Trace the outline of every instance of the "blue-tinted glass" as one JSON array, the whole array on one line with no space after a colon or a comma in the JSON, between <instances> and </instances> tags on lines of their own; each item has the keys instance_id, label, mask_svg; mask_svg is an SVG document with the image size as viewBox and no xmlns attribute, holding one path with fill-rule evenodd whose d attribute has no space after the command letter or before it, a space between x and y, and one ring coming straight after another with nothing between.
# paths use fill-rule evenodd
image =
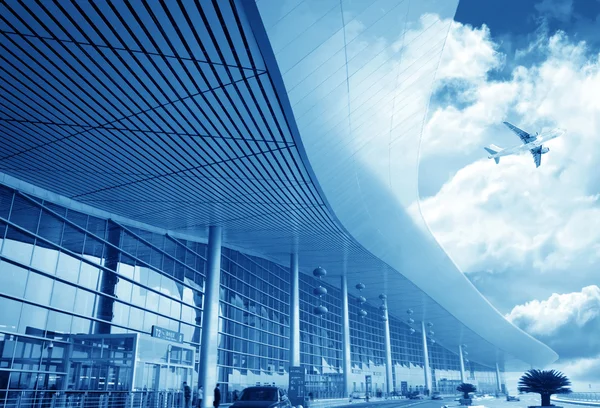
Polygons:
<instances>
[{"instance_id":1,"label":"blue-tinted glass","mask_svg":"<svg viewBox=\"0 0 600 408\"><path fill-rule=\"evenodd\" d=\"M41 209L30 202L30 201L19 195L15 195L12 209L9 220L30 232L35 233L37 232L38 223L40 216Z\"/></svg>"},{"instance_id":2,"label":"blue-tinted glass","mask_svg":"<svg viewBox=\"0 0 600 408\"><path fill-rule=\"evenodd\" d=\"M13 190L1 185L0 186L0 217L5 218L3 219L8 219L11 206L13 198Z\"/></svg>"},{"instance_id":3,"label":"blue-tinted glass","mask_svg":"<svg viewBox=\"0 0 600 408\"><path fill-rule=\"evenodd\" d=\"M30 272L25 293L25 299L26 299L44 306L49 306L53 283L53 280L47 277L40 274L34 272Z\"/></svg>"},{"instance_id":4,"label":"blue-tinted glass","mask_svg":"<svg viewBox=\"0 0 600 408\"><path fill-rule=\"evenodd\" d=\"M67 213L67 219L73 222L80 227L85 228L86 228L88 219L88 215L72 210L68 210Z\"/></svg>"},{"instance_id":5,"label":"blue-tinted glass","mask_svg":"<svg viewBox=\"0 0 600 408\"><path fill-rule=\"evenodd\" d=\"M27 304L23 304L22 309L21 316L18 325L18 330L20 333L31 334L36 334L38 335L45 330L48 310L44 308L32 305Z\"/></svg>"},{"instance_id":6,"label":"blue-tinted glass","mask_svg":"<svg viewBox=\"0 0 600 408\"><path fill-rule=\"evenodd\" d=\"M33 253L33 258L32 256L31 266L35 269L52 274L54 274L56 269L59 254L58 250L45 248L38 245L35 246Z\"/></svg>"},{"instance_id":7,"label":"blue-tinted glass","mask_svg":"<svg viewBox=\"0 0 600 408\"><path fill-rule=\"evenodd\" d=\"M83 232L70 225L66 224L64 227L63 237L62 241L61 246L77 254L82 254L84 245L85 235Z\"/></svg>"},{"instance_id":8,"label":"blue-tinted glass","mask_svg":"<svg viewBox=\"0 0 600 408\"><path fill-rule=\"evenodd\" d=\"M61 252L59 255L58 263L56 271L56 275L71 282L77 282L78 278L81 261L65 253Z\"/></svg>"},{"instance_id":9,"label":"blue-tinted glass","mask_svg":"<svg viewBox=\"0 0 600 408\"><path fill-rule=\"evenodd\" d=\"M64 311L71 312L74 310L74 303L76 291L75 287L65 283L57 281L55 281L51 299L50 304L53 307L60 309Z\"/></svg>"},{"instance_id":10,"label":"blue-tinted glass","mask_svg":"<svg viewBox=\"0 0 600 408\"><path fill-rule=\"evenodd\" d=\"M85 256L85 258L94 263L93 265L87 262L81 262L81 269L79 273L79 278L78 283L83 286L92 289L100 289L100 269L94 265L99 263L100 259L93 257Z\"/></svg>"},{"instance_id":11,"label":"blue-tinted glass","mask_svg":"<svg viewBox=\"0 0 600 408\"><path fill-rule=\"evenodd\" d=\"M94 317L93 313L95 302L96 295L92 293L79 288L78 288L76 292L74 307L78 314L83 316L90 317Z\"/></svg>"},{"instance_id":12,"label":"blue-tinted glass","mask_svg":"<svg viewBox=\"0 0 600 408\"><path fill-rule=\"evenodd\" d=\"M2 293L20 298L24 296L28 274L28 270L5 261L0 261L0 293Z\"/></svg>"},{"instance_id":13,"label":"blue-tinted glass","mask_svg":"<svg viewBox=\"0 0 600 408\"><path fill-rule=\"evenodd\" d=\"M61 241L62 233L64 222L52 215L48 212L44 210L41 215L40 223L38 231L38 235L58 245Z\"/></svg>"},{"instance_id":14,"label":"blue-tinted glass","mask_svg":"<svg viewBox=\"0 0 600 408\"><path fill-rule=\"evenodd\" d=\"M6 238L4 241L2 249L2 255L9 257L22 264L29 265L33 249L33 245L34 239L29 235L23 233L11 227L8 227Z\"/></svg>"},{"instance_id":15,"label":"blue-tinted glass","mask_svg":"<svg viewBox=\"0 0 600 408\"><path fill-rule=\"evenodd\" d=\"M65 333L69 333L71 329L72 320L72 316L70 315L50 310L48 313L47 330L54 332Z\"/></svg>"},{"instance_id":16,"label":"blue-tinted glass","mask_svg":"<svg viewBox=\"0 0 600 408\"><path fill-rule=\"evenodd\" d=\"M2 324L7 331L16 332L19 324L19 320L21 312L22 303L0 296L0 310L2 310Z\"/></svg>"}]
</instances>

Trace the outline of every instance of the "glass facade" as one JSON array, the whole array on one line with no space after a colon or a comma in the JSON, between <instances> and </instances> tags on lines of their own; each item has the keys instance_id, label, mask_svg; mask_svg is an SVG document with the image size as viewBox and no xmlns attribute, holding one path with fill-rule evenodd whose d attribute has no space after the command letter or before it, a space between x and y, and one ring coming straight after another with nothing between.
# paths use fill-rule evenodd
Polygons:
<instances>
[{"instance_id":1,"label":"glass facade","mask_svg":"<svg viewBox=\"0 0 600 408\"><path fill-rule=\"evenodd\" d=\"M201 338L204 283L206 267L206 244L178 239L166 234L154 233L85 214L0 186L0 368L0 399L9 398L14 392L38 393L51 390L74 391L78 390L117 391L177 389L183 380L196 385ZM223 401L230 401L233 391L255 384L277 385L287 389L289 362L289 320L290 290L289 267L223 247L222 251L218 351L218 380L222 385ZM300 274L300 328L301 364L306 368L306 388L317 398L343 397L341 290L322 279ZM365 375L373 375L373 391L385 389L384 323L377 308L369 304L359 305L355 296L349 295L351 364L349 391L364 391ZM410 334L408 325L391 315L390 324L395 391L423 389L423 354L419 333ZM429 348L434 390L451 393L460 376L456 354L434 344ZM467 367L468 377L495 390L495 370L469 363ZM324 305L330 312L320 317L314 314L314 307ZM318 286L326 287L328 293L318 298L313 291ZM157 337L156 327L172 338ZM361 319L357 313L362 307L368 315Z\"/></svg>"}]
</instances>

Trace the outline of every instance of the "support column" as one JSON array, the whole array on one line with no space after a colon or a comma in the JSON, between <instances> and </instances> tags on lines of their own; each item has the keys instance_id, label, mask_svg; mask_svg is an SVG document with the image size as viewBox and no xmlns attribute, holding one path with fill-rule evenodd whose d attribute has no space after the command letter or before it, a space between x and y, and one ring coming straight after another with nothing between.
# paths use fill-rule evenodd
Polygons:
<instances>
[{"instance_id":1,"label":"support column","mask_svg":"<svg viewBox=\"0 0 600 408\"><path fill-rule=\"evenodd\" d=\"M465 372L464 359L463 354L462 345L459 345L459 349L460 369L460 375L461 383L465 383Z\"/></svg>"},{"instance_id":2,"label":"support column","mask_svg":"<svg viewBox=\"0 0 600 408\"><path fill-rule=\"evenodd\" d=\"M500 371L498 363L496 363L496 381L497 391L499 394L502 390L501 386L501 382Z\"/></svg>"},{"instance_id":3,"label":"support column","mask_svg":"<svg viewBox=\"0 0 600 408\"><path fill-rule=\"evenodd\" d=\"M111 323L114 317L114 308L116 293L116 287L119 280L117 273L120 256L120 249L123 232L120 226L109 220L107 224L108 232L108 241L110 245L106 246L105 264L106 270L103 271L100 284L100 289L101 293L109 296L98 296L98 305L96 315L100 321L96 322L94 330L95 334L110 334L111 330Z\"/></svg>"},{"instance_id":4,"label":"support column","mask_svg":"<svg viewBox=\"0 0 600 408\"><path fill-rule=\"evenodd\" d=\"M348 292L347 277L344 274L341 278L342 300L342 351L343 377L345 390L346 394L350 394L352 390L350 390L351 356L350 336L349 317Z\"/></svg>"},{"instance_id":5,"label":"support column","mask_svg":"<svg viewBox=\"0 0 600 408\"><path fill-rule=\"evenodd\" d=\"M300 366L300 322L299 299L299 276L298 257L297 253L292 253L290 261L290 310L289 314L290 318L290 339L289 362L290 367Z\"/></svg>"},{"instance_id":6,"label":"support column","mask_svg":"<svg viewBox=\"0 0 600 408\"><path fill-rule=\"evenodd\" d=\"M432 389L431 380L430 368L429 364L428 345L427 340L426 325L424 321L422 321L422 336L423 348L424 370L425 389L429 391L427 392L431 393Z\"/></svg>"},{"instance_id":7,"label":"support column","mask_svg":"<svg viewBox=\"0 0 600 408\"><path fill-rule=\"evenodd\" d=\"M202 338L200 350L199 372L198 385L203 387L202 408L209 408L213 406L214 394L213 390L216 386L218 378L217 358L218 352L219 309L220 293L221 246L222 235L222 231L221 227L211 226L209 230L206 277L204 287L204 301L202 325Z\"/></svg>"},{"instance_id":8,"label":"support column","mask_svg":"<svg viewBox=\"0 0 600 408\"><path fill-rule=\"evenodd\" d=\"M385 307L383 311L384 318L385 340L386 364L386 391L389 396L393 390L393 374L392 370L393 368L392 364L391 345L391 341L389 323L388 309L387 304L387 299L383 299Z\"/></svg>"}]
</instances>

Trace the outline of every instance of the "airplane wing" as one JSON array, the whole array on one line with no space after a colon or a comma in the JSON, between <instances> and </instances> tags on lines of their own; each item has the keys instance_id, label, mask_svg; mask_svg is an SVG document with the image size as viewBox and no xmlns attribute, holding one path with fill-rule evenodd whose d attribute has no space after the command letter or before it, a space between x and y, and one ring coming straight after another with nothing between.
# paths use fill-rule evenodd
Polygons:
<instances>
[{"instance_id":1,"label":"airplane wing","mask_svg":"<svg viewBox=\"0 0 600 408\"><path fill-rule=\"evenodd\" d=\"M536 138L528 133L517 127L508 122L503 122L511 131L518 135L524 144L534 141Z\"/></svg>"},{"instance_id":2,"label":"airplane wing","mask_svg":"<svg viewBox=\"0 0 600 408\"><path fill-rule=\"evenodd\" d=\"M541 146L530 150L537 168L541 165L541 160L542 154L541 152L542 148Z\"/></svg>"}]
</instances>

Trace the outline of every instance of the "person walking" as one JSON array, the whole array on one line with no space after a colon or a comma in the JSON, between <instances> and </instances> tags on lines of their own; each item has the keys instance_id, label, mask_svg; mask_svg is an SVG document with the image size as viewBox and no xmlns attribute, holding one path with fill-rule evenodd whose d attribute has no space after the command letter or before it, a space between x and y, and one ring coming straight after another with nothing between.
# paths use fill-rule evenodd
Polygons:
<instances>
[{"instance_id":1,"label":"person walking","mask_svg":"<svg viewBox=\"0 0 600 408\"><path fill-rule=\"evenodd\" d=\"M183 382L184 399L185 403L184 408L190 408L191 394L191 389L189 385L187 385L187 382Z\"/></svg>"},{"instance_id":2,"label":"person walking","mask_svg":"<svg viewBox=\"0 0 600 408\"><path fill-rule=\"evenodd\" d=\"M221 400L221 393L219 388L219 384L217 384L214 390L214 397L213 406L214 408L218 408L220 404Z\"/></svg>"},{"instance_id":3,"label":"person walking","mask_svg":"<svg viewBox=\"0 0 600 408\"><path fill-rule=\"evenodd\" d=\"M204 386L200 385L198 391L197 404L197 408L201 408L202 407L203 393L203 387Z\"/></svg>"}]
</instances>

